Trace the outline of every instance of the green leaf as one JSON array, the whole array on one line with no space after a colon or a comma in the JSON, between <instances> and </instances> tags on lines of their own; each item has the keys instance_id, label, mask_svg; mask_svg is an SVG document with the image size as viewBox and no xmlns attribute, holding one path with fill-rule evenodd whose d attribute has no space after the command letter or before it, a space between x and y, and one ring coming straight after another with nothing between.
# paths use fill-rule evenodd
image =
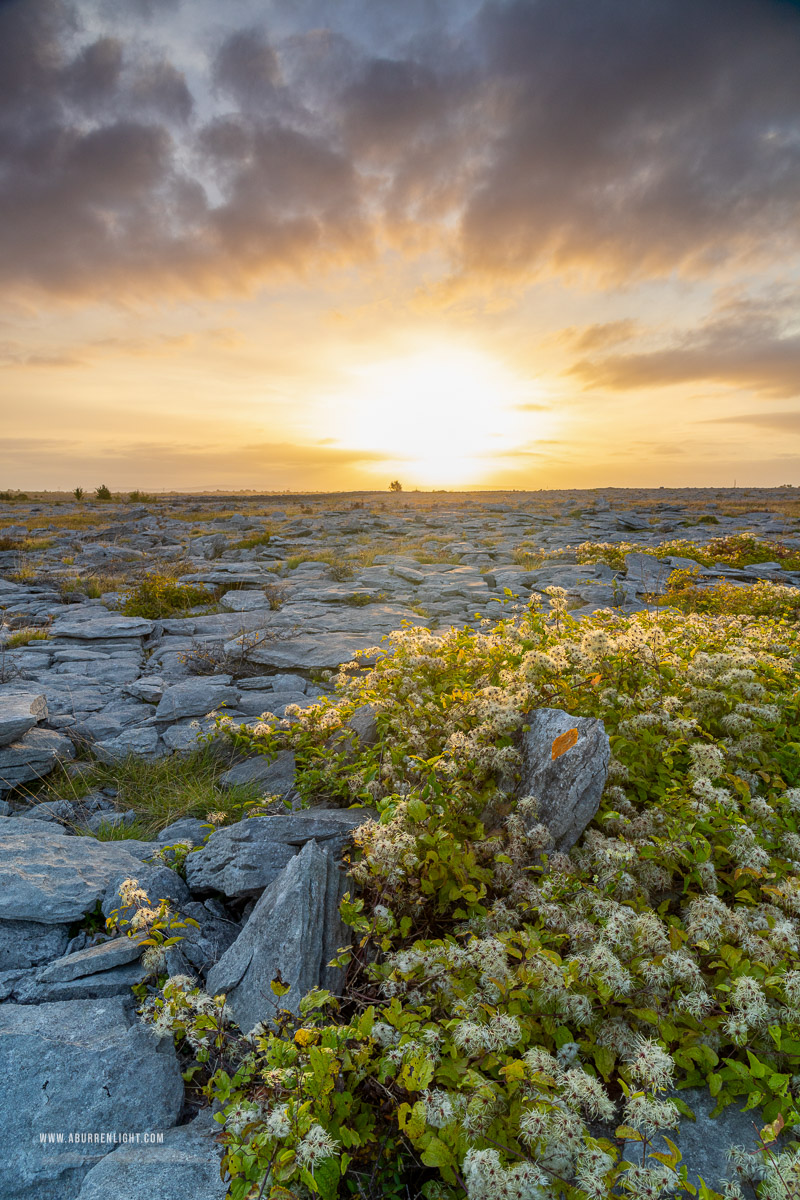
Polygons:
<instances>
[{"instance_id":1,"label":"green leaf","mask_svg":"<svg viewBox=\"0 0 800 1200\"><path fill-rule=\"evenodd\" d=\"M598 1069L602 1075L603 1079L607 1081L610 1077L614 1067L616 1057L612 1049L608 1047L595 1045L592 1050L593 1056Z\"/></svg>"},{"instance_id":2,"label":"green leaf","mask_svg":"<svg viewBox=\"0 0 800 1200\"><path fill-rule=\"evenodd\" d=\"M434 1135L421 1155L421 1159L424 1165L437 1168L453 1169L458 1165L452 1152L442 1140Z\"/></svg>"}]
</instances>

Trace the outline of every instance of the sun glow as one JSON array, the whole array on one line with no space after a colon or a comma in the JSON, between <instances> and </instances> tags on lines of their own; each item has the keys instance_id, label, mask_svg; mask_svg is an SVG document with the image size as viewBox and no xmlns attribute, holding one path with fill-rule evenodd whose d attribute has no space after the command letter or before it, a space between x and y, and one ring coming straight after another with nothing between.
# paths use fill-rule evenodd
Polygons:
<instances>
[{"instance_id":1,"label":"sun glow","mask_svg":"<svg viewBox=\"0 0 800 1200\"><path fill-rule=\"evenodd\" d=\"M532 438L531 413L524 411L526 402L542 394L535 384L523 380L481 351L464 348L436 348L352 369L353 386L346 396L334 397L338 413L336 438L342 445L382 453L380 465L374 468L384 474L389 466L413 485L453 485L478 482L492 470L495 460Z\"/></svg>"}]
</instances>

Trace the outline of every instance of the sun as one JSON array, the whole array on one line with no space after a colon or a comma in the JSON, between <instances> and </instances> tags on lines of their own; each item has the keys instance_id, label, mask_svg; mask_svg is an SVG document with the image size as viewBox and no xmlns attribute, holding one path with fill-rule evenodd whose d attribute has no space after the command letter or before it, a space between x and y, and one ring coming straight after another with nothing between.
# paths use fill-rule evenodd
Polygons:
<instances>
[{"instance_id":1,"label":"sun","mask_svg":"<svg viewBox=\"0 0 800 1200\"><path fill-rule=\"evenodd\" d=\"M530 435L530 421L525 421L524 400L530 400L532 385L480 350L463 347L435 347L351 369L352 387L337 399L337 439L342 445L381 453L380 465L374 468L384 474L388 467L404 473L410 485L451 485L477 482L491 470L494 461Z\"/></svg>"}]
</instances>

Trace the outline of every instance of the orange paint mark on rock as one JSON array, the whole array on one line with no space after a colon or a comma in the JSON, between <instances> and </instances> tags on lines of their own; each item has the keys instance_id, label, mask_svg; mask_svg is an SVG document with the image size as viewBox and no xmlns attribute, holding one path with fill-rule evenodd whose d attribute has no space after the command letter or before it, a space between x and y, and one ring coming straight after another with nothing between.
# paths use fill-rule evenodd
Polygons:
<instances>
[{"instance_id":1,"label":"orange paint mark on rock","mask_svg":"<svg viewBox=\"0 0 800 1200\"><path fill-rule=\"evenodd\" d=\"M552 744L551 754L552 760L555 760L572 748L577 742L579 737L577 727L566 731L555 739Z\"/></svg>"}]
</instances>

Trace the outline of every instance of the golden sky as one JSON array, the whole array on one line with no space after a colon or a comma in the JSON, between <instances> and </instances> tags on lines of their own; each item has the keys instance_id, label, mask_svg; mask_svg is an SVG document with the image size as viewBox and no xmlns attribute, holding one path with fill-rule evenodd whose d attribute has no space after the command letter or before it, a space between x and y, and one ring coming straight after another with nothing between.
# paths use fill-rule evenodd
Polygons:
<instances>
[{"instance_id":1,"label":"golden sky","mask_svg":"<svg viewBox=\"0 0 800 1200\"><path fill-rule=\"evenodd\" d=\"M407 487L564 487L800 484L800 5L785 0L228 0L4 0L0 13L0 487L241 488L314 490L384 488L396 477Z\"/></svg>"}]
</instances>

